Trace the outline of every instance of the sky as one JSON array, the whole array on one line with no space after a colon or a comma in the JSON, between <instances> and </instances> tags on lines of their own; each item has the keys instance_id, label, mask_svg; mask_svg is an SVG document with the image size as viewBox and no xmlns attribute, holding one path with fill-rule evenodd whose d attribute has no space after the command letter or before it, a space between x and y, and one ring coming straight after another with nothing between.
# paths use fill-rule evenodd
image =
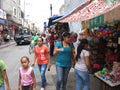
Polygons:
<instances>
[{"instance_id":1,"label":"sky","mask_svg":"<svg viewBox=\"0 0 120 90\"><path fill-rule=\"evenodd\" d=\"M64 0L25 0L25 6L26 4L25 9L25 14L26 14L28 19L32 20L36 25L38 27L41 29L43 29L44 22L48 22L48 19L51 15L50 8L50 4L52 4L52 9L53 7L52 12L53 16L54 15L58 14L56 15L59 15L59 9L64 2ZM24 0L20 1L22 2L23 5L24 3L23 4ZM25 7L23 6L22 6L23 8Z\"/></svg>"}]
</instances>

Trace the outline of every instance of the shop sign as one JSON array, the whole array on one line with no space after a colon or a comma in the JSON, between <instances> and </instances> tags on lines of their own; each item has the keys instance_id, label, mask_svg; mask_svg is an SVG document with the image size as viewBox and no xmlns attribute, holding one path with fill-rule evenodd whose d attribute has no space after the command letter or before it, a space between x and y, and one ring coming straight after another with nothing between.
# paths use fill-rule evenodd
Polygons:
<instances>
[{"instance_id":1,"label":"shop sign","mask_svg":"<svg viewBox=\"0 0 120 90\"><path fill-rule=\"evenodd\" d=\"M104 25L104 14L101 15L96 17L89 20L90 28L92 28Z\"/></svg>"},{"instance_id":2,"label":"shop sign","mask_svg":"<svg viewBox=\"0 0 120 90\"><path fill-rule=\"evenodd\" d=\"M1 9L0 10L0 18L5 19L6 19L6 12Z\"/></svg>"},{"instance_id":3,"label":"shop sign","mask_svg":"<svg viewBox=\"0 0 120 90\"><path fill-rule=\"evenodd\" d=\"M106 5L110 5L116 3L118 3L119 0L105 0L106 4Z\"/></svg>"}]
</instances>

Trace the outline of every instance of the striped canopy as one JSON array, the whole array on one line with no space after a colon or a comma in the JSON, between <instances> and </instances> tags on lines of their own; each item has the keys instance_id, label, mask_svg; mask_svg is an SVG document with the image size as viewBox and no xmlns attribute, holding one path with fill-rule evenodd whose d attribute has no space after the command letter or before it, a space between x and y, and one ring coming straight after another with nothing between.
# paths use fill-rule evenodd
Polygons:
<instances>
[{"instance_id":1,"label":"striped canopy","mask_svg":"<svg viewBox=\"0 0 120 90\"><path fill-rule=\"evenodd\" d=\"M110 2L110 0L95 0L91 2L86 2L86 3L80 6L74 10L69 14L65 16L58 19L54 20L54 22L70 22L83 21L91 19L102 14L104 14L112 10L120 5L120 0L114 0Z\"/></svg>"}]
</instances>

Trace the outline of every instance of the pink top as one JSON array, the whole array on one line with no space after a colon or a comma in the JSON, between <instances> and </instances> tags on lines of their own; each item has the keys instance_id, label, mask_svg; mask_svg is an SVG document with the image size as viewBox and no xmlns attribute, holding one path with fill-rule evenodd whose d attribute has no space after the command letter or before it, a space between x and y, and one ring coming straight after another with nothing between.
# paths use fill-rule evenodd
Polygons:
<instances>
[{"instance_id":1,"label":"pink top","mask_svg":"<svg viewBox=\"0 0 120 90\"><path fill-rule=\"evenodd\" d=\"M33 84L33 80L31 74L32 70L32 66L31 68L30 66L28 70L24 70L21 66L20 68L20 72L21 80L21 85L23 86L27 86Z\"/></svg>"}]
</instances>

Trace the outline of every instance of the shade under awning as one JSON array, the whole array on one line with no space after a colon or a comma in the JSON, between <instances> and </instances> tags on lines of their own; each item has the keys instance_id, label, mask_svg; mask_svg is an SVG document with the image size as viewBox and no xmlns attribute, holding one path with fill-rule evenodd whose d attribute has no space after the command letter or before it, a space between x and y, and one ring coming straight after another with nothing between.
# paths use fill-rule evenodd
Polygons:
<instances>
[{"instance_id":1,"label":"shade under awning","mask_svg":"<svg viewBox=\"0 0 120 90\"><path fill-rule=\"evenodd\" d=\"M57 22L53 22L53 20L57 19L63 16L60 16L62 15L58 16L51 16L49 19L48 26L46 27L49 27L55 24Z\"/></svg>"},{"instance_id":2,"label":"shade under awning","mask_svg":"<svg viewBox=\"0 0 120 90\"><path fill-rule=\"evenodd\" d=\"M71 12L71 10L66 10L68 11L61 13L63 14L52 16L50 17L48 22L48 26L46 27L49 27L57 23L58 22L53 22L53 21L62 17L63 17Z\"/></svg>"},{"instance_id":3,"label":"shade under awning","mask_svg":"<svg viewBox=\"0 0 120 90\"><path fill-rule=\"evenodd\" d=\"M68 22L83 21L88 20L95 17L110 11L119 6L120 4L120 0L117 0L108 4L105 0L95 0L91 2L87 2L84 4L75 9L74 11L67 15L61 18L54 20L54 22ZM111 2L109 0L107 1Z\"/></svg>"}]
</instances>

